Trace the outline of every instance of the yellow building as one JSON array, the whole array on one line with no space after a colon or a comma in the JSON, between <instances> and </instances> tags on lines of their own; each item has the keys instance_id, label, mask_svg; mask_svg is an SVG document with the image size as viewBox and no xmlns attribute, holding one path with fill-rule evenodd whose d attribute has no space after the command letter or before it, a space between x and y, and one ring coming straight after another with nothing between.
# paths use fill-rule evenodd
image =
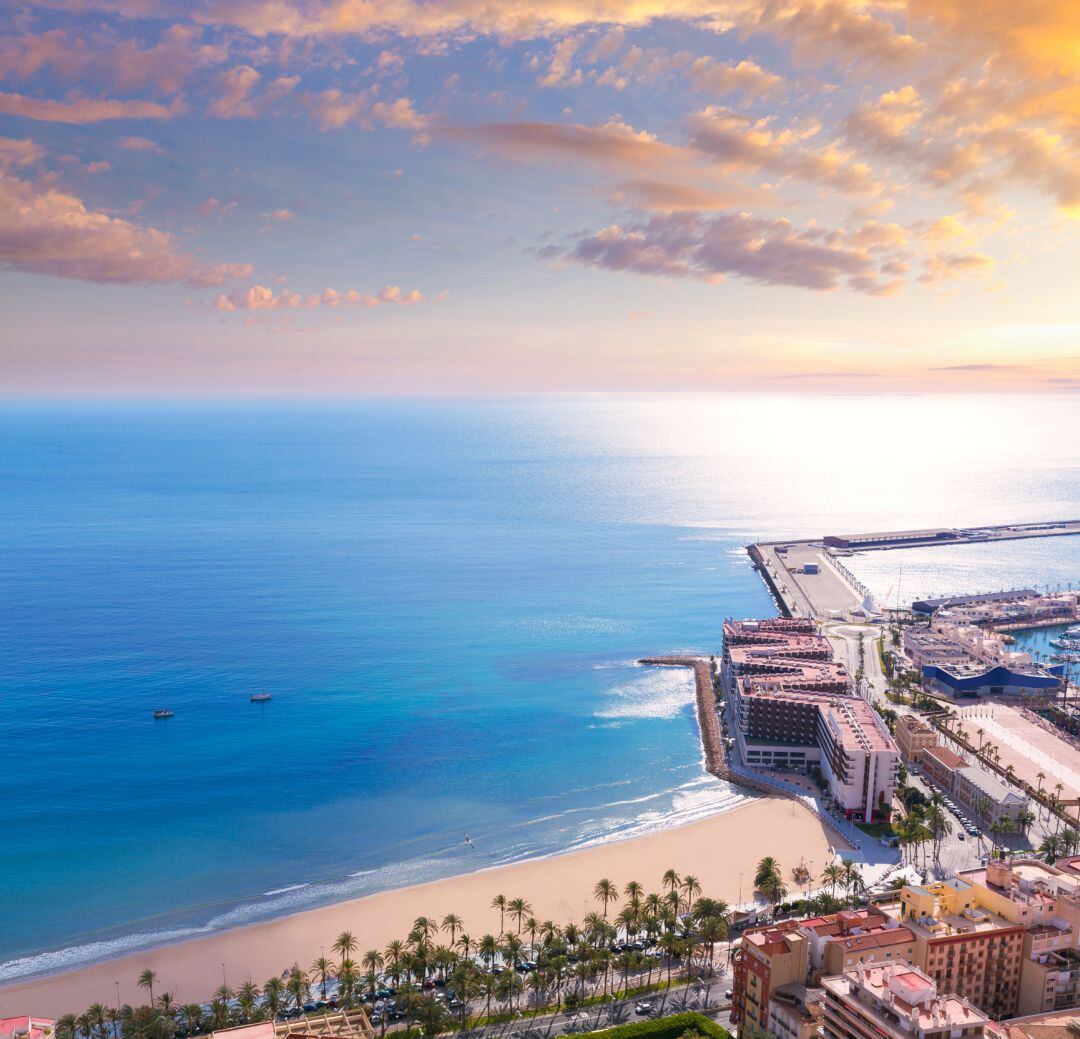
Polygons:
<instances>
[{"instance_id":1,"label":"yellow building","mask_svg":"<svg viewBox=\"0 0 1080 1039\"><path fill-rule=\"evenodd\" d=\"M903 887L898 901L878 907L908 927L915 938L915 965L922 969L942 991L954 992L993 1017L1014 1015L1018 1004L1020 967L1022 958L1025 924L1011 920L980 902L981 894L972 883L959 877L924 885Z\"/></svg>"},{"instance_id":2,"label":"yellow building","mask_svg":"<svg viewBox=\"0 0 1080 1039\"><path fill-rule=\"evenodd\" d=\"M915 714L899 715L894 730L894 737L904 759L909 762L917 764L921 761L925 750L938 745L938 738L934 729Z\"/></svg>"}]
</instances>

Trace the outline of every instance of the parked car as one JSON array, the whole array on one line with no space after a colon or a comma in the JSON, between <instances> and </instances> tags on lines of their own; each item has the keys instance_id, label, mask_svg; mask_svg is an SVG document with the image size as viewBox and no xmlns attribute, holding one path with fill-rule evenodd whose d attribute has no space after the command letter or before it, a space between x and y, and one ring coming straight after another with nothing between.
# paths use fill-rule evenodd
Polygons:
<instances>
[{"instance_id":1,"label":"parked car","mask_svg":"<svg viewBox=\"0 0 1080 1039\"><path fill-rule=\"evenodd\" d=\"M644 1016L652 1014L654 1007L653 1003L646 1001L638 1001L635 1005L635 1013Z\"/></svg>"}]
</instances>

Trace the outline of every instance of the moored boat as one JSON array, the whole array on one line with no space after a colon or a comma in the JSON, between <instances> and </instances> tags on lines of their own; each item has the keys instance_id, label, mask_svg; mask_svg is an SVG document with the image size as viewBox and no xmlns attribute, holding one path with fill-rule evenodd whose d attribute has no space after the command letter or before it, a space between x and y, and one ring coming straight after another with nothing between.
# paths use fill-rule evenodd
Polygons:
<instances>
[{"instance_id":1,"label":"moored boat","mask_svg":"<svg viewBox=\"0 0 1080 1039\"><path fill-rule=\"evenodd\" d=\"M265 692L258 693L252 693L249 698L251 703L264 703L272 700L272 695Z\"/></svg>"},{"instance_id":2,"label":"moored boat","mask_svg":"<svg viewBox=\"0 0 1080 1039\"><path fill-rule=\"evenodd\" d=\"M162 708L153 710L153 719L166 719L174 717L174 712L166 708Z\"/></svg>"}]
</instances>

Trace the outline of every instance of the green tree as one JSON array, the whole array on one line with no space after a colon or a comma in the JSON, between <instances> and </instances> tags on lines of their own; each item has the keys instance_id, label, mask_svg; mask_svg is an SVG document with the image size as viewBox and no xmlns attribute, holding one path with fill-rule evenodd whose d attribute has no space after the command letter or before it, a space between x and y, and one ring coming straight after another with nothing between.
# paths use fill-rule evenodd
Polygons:
<instances>
[{"instance_id":1,"label":"green tree","mask_svg":"<svg viewBox=\"0 0 1080 1039\"><path fill-rule=\"evenodd\" d=\"M499 910L500 916L500 924L499 935L505 934L505 916L507 908L507 900L504 895L500 894L492 898L491 907Z\"/></svg>"},{"instance_id":2,"label":"green tree","mask_svg":"<svg viewBox=\"0 0 1080 1039\"><path fill-rule=\"evenodd\" d=\"M149 995L149 1001L152 1006L154 1002L153 988L158 979L157 973L150 969L146 969L138 976L137 983L140 988L148 989Z\"/></svg>"}]
</instances>

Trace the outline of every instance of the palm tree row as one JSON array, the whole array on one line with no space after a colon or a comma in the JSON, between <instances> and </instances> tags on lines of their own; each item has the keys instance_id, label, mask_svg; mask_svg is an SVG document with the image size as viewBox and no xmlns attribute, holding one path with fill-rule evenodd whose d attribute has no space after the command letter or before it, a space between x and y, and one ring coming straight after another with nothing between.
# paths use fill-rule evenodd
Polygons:
<instances>
[{"instance_id":1,"label":"palm tree row","mask_svg":"<svg viewBox=\"0 0 1080 1039\"><path fill-rule=\"evenodd\" d=\"M728 905L721 900L704 897L698 878L667 870L658 891L648 892L635 880L620 888L606 877L596 883L593 894L599 910L588 913L580 923L537 919L528 900L495 895L490 905L499 912L499 933L470 937L460 916L417 917L406 937L363 952L354 934L344 930L330 946L335 958L320 956L306 970L297 965L259 986L249 979L235 991L222 985L208 1003L178 1005L153 971L145 971L137 982L148 994L148 1004L110 1010L99 1004L57 1022L57 1039L180 1039L235 1025L330 1008L348 1010L364 1003L376 1003L375 1017L384 1030L391 1015L432 1035L467 1023L470 1004L483 1006L485 1017L497 1006L514 1013L527 1003L535 1010L577 1003L591 993L608 997L629 990L632 975L648 988L686 962L712 968L716 947L728 934ZM382 999L390 1000L380 1014Z\"/></svg>"}]
</instances>

